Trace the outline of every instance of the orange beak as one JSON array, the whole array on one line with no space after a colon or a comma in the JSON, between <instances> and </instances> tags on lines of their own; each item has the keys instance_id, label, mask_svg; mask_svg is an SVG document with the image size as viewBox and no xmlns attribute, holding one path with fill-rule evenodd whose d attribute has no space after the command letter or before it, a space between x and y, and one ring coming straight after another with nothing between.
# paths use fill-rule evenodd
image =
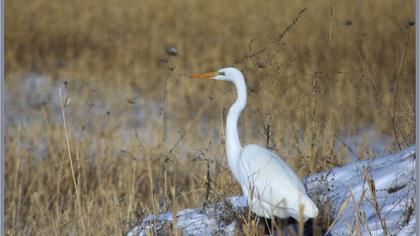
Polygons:
<instances>
[{"instance_id":1,"label":"orange beak","mask_svg":"<svg viewBox=\"0 0 420 236\"><path fill-rule=\"evenodd\" d=\"M194 79L207 79L212 78L218 75L217 72L208 72L210 73L197 74L193 74L189 77L191 78Z\"/></svg>"}]
</instances>

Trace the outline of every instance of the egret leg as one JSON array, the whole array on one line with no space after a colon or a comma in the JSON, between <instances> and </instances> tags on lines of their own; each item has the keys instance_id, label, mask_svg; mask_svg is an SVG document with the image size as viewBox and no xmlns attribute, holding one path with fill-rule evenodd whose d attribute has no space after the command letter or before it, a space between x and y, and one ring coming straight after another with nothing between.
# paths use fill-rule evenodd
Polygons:
<instances>
[{"instance_id":1,"label":"egret leg","mask_svg":"<svg viewBox=\"0 0 420 236\"><path fill-rule=\"evenodd\" d=\"M258 219L259 224L264 225L264 235L271 235L292 236L299 235L299 222L293 218L289 217L285 219L276 218L274 219L256 216ZM315 236L313 228L314 228L314 221L311 219L307 220L304 225L303 236ZM323 231L325 235L325 232L321 229L321 236Z\"/></svg>"}]
</instances>

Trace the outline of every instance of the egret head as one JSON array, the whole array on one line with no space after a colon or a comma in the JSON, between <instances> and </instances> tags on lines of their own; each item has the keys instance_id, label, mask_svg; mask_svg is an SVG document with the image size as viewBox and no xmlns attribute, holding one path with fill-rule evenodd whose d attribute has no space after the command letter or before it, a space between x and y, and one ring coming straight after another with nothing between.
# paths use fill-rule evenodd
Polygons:
<instances>
[{"instance_id":1,"label":"egret head","mask_svg":"<svg viewBox=\"0 0 420 236\"><path fill-rule=\"evenodd\" d=\"M217 70L219 71L200 74L195 74L191 75L191 78L196 79L210 79L228 81L234 82L239 79L243 79L243 76L241 72L237 69L233 67L227 67Z\"/></svg>"}]
</instances>

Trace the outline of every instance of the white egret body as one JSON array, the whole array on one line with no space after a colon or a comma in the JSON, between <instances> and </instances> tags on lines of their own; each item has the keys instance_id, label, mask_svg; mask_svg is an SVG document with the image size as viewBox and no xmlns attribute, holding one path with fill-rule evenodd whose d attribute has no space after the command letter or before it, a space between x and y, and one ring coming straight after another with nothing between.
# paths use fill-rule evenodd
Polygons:
<instances>
[{"instance_id":1,"label":"white egret body","mask_svg":"<svg viewBox=\"0 0 420 236\"><path fill-rule=\"evenodd\" d=\"M234 178L238 181L242 188L243 194L248 197L248 203L252 211L257 215L262 217L271 218L274 216L281 218L286 218L290 216L300 221L302 215L305 221L318 215L318 209L314 203L307 194L305 188L296 173L279 157L275 153L260 145L252 144L242 147L239 138L237 127L238 119L242 110L246 107L247 95L245 80L241 72L237 68L227 67L214 72L203 74L195 74L190 77L195 78L208 78L233 82L235 84L237 92L237 99L228 112L226 126L226 150L229 166Z\"/></svg>"}]
</instances>

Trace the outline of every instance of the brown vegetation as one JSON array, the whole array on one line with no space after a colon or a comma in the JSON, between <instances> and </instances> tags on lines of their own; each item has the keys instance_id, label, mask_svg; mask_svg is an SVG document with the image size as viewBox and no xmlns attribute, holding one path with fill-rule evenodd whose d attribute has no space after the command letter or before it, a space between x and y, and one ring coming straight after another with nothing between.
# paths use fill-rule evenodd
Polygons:
<instances>
[{"instance_id":1,"label":"brown vegetation","mask_svg":"<svg viewBox=\"0 0 420 236\"><path fill-rule=\"evenodd\" d=\"M342 135L355 135L366 127L373 128L379 136L393 137L389 152L414 143L415 111L415 1L293 1L220 1L203 2L190 0L174 1L93 0L89 1L6 0L5 16L6 76L7 96L6 100L5 223L7 235L79 235L85 233L93 235L121 235L134 222L145 215L187 206L191 207L217 201L228 195L240 194L240 189L230 174L224 158L223 127L226 112L235 96L231 85L214 81L200 82L188 80L188 75L195 72L205 72L227 66L237 66L245 74L249 91L249 103L240 121L242 143L261 143L273 148L302 176L347 162L348 152L354 152L361 159L374 157L367 137L354 151L342 144ZM30 72L41 74L48 85L41 91L25 88L23 76ZM65 91L62 105L68 129L65 133L58 96L58 86ZM52 95L42 103L35 103L32 92ZM256 228L251 218L242 230L251 236ZM165 47L177 47L178 56L166 55ZM327 229L332 220L323 220Z\"/></svg>"}]
</instances>

